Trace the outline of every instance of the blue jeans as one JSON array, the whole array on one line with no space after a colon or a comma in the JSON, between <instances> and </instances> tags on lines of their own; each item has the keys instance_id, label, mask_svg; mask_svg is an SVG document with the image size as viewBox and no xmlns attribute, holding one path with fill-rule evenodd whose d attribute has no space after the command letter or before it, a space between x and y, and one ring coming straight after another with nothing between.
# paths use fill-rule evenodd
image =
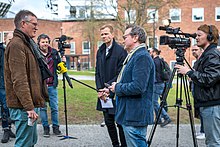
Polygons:
<instances>
[{"instance_id":1,"label":"blue jeans","mask_svg":"<svg viewBox=\"0 0 220 147\"><path fill-rule=\"evenodd\" d=\"M9 126L8 122L9 116L9 112L6 101L6 96L5 89L1 88L0 89L0 100L1 108L2 112L1 110L2 122L2 128L8 128Z\"/></svg>"},{"instance_id":2,"label":"blue jeans","mask_svg":"<svg viewBox=\"0 0 220 147\"><path fill-rule=\"evenodd\" d=\"M220 105L216 105L218 106L202 107L200 107L200 113L202 116L204 129L206 138L205 142L207 147L219 147L220 145Z\"/></svg>"},{"instance_id":3,"label":"blue jeans","mask_svg":"<svg viewBox=\"0 0 220 147\"><path fill-rule=\"evenodd\" d=\"M51 111L51 118L53 126L59 126L59 122L58 109L58 97L57 88L53 87L54 86L49 86L48 88L49 100L50 100L49 104ZM41 121L43 126L49 126L48 120L47 109L47 103L45 103L45 107L44 108L40 108L40 113Z\"/></svg>"},{"instance_id":4,"label":"blue jeans","mask_svg":"<svg viewBox=\"0 0 220 147\"><path fill-rule=\"evenodd\" d=\"M37 124L36 120L33 126L28 126L28 113L23 109L9 108L10 115L12 120L15 120L16 134L16 139L14 147L30 147L34 146L37 142L38 137L37 134ZM38 108L35 108L34 110L37 114L38 112Z\"/></svg>"},{"instance_id":5,"label":"blue jeans","mask_svg":"<svg viewBox=\"0 0 220 147\"><path fill-rule=\"evenodd\" d=\"M142 127L130 126L122 125L126 141L128 147L147 147L148 145L146 140L147 130L147 126Z\"/></svg>"},{"instance_id":6,"label":"blue jeans","mask_svg":"<svg viewBox=\"0 0 220 147\"><path fill-rule=\"evenodd\" d=\"M153 95L153 99L154 109L156 117L158 116L160 106L158 100L163 91L165 86L164 83L155 83L154 85L155 87ZM161 118L164 118L166 120L170 119L169 115L167 113L164 109L163 107L162 110L161 115L159 121L160 122L161 122Z\"/></svg>"}]
</instances>

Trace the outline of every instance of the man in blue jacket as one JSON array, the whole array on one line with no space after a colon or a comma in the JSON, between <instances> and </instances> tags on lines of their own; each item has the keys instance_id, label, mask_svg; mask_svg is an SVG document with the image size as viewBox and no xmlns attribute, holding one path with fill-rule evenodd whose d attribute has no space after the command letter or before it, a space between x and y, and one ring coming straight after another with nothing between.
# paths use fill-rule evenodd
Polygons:
<instances>
[{"instance_id":1,"label":"man in blue jacket","mask_svg":"<svg viewBox=\"0 0 220 147\"><path fill-rule=\"evenodd\" d=\"M153 96L155 73L155 67L153 61L151 57L147 51L145 44L146 38L146 33L144 29L138 26L134 25L130 25L126 27L125 32L123 36L124 40L124 47L127 51L128 55L125 60L121 71L118 77L117 82L113 82L109 89L116 94L116 112L115 119L118 124L122 125L124 132L127 144L127 146L132 147L147 147L146 137L147 131L147 126L153 123Z\"/></svg>"}]
</instances>

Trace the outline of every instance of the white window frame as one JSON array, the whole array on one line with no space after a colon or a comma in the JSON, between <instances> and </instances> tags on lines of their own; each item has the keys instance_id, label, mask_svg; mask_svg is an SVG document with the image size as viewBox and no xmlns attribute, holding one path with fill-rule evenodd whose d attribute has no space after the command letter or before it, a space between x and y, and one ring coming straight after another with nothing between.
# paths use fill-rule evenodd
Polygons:
<instances>
[{"instance_id":1,"label":"white window frame","mask_svg":"<svg viewBox=\"0 0 220 147\"><path fill-rule=\"evenodd\" d=\"M192 8L192 21L195 22L199 22L204 21L204 8ZM194 19L194 16L200 17L201 15L202 19L200 20L198 20Z\"/></svg>"},{"instance_id":2,"label":"white window frame","mask_svg":"<svg viewBox=\"0 0 220 147\"><path fill-rule=\"evenodd\" d=\"M1 34L2 38L1 42L5 43L5 40L7 36L7 34L12 33L14 32L12 31L3 31L2 36Z\"/></svg>"},{"instance_id":3,"label":"white window frame","mask_svg":"<svg viewBox=\"0 0 220 147\"><path fill-rule=\"evenodd\" d=\"M170 64L169 65L171 70L175 69L174 68L174 66L176 62L176 60L170 60Z\"/></svg>"},{"instance_id":4,"label":"white window frame","mask_svg":"<svg viewBox=\"0 0 220 147\"><path fill-rule=\"evenodd\" d=\"M215 10L215 19L216 21L220 21L220 11L220 7L216 7ZM218 17L219 15L219 18L216 17Z\"/></svg>"},{"instance_id":5,"label":"white window frame","mask_svg":"<svg viewBox=\"0 0 220 147\"><path fill-rule=\"evenodd\" d=\"M136 10L129 10L130 18L130 23L134 23L136 20ZM125 14L125 21L128 22L129 20L128 16L128 12L127 11L123 11L125 12L124 16Z\"/></svg>"},{"instance_id":6,"label":"white window frame","mask_svg":"<svg viewBox=\"0 0 220 147\"><path fill-rule=\"evenodd\" d=\"M152 47L150 47L150 39L153 39L153 36L148 36L147 39L147 43L148 49L152 49ZM159 44L157 35L156 37L155 35L156 45L155 43L156 46L154 47L158 48Z\"/></svg>"},{"instance_id":7,"label":"white window frame","mask_svg":"<svg viewBox=\"0 0 220 147\"><path fill-rule=\"evenodd\" d=\"M90 50L91 46L90 48L90 42L88 41L83 41L82 44L82 54L90 54ZM84 48L84 43L89 43L89 48L87 49ZM89 51L86 51L87 50Z\"/></svg>"},{"instance_id":8,"label":"white window frame","mask_svg":"<svg viewBox=\"0 0 220 147\"><path fill-rule=\"evenodd\" d=\"M70 42L71 47L70 48L70 54L76 54L75 43L76 42Z\"/></svg>"},{"instance_id":9,"label":"white window frame","mask_svg":"<svg viewBox=\"0 0 220 147\"><path fill-rule=\"evenodd\" d=\"M171 22L181 22L181 9L177 8L174 8L169 10L169 15ZM176 17L174 16L179 16L179 20L173 20L172 17L172 16Z\"/></svg>"},{"instance_id":10,"label":"white window frame","mask_svg":"<svg viewBox=\"0 0 220 147\"><path fill-rule=\"evenodd\" d=\"M158 10L154 9L147 9L147 11L148 23L153 23L154 22L152 13L153 14L155 14L155 22L159 21L158 20ZM156 11L155 12L155 10L156 10Z\"/></svg>"},{"instance_id":11,"label":"white window frame","mask_svg":"<svg viewBox=\"0 0 220 147\"><path fill-rule=\"evenodd\" d=\"M2 43L3 39L2 35L3 36L2 34L4 33L0 32L0 43Z\"/></svg>"}]
</instances>

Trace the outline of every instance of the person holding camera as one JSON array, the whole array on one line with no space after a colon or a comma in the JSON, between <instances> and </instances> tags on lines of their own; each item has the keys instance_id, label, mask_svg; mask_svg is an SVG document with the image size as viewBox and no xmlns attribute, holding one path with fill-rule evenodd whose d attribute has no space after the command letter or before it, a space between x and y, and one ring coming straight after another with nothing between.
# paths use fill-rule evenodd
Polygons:
<instances>
[{"instance_id":1,"label":"person holding camera","mask_svg":"<svg viewBox=\"0 0 220 147\"><path fill-rule=\"evenodd\" d=\"M7 105L9 109L11 119L15 121L16 133L16 140L14 146L19 147L29 147L34 146L37 142L37 130L38 108L43 107L46 99L48 100L47 86L45 83L45 79L50 76L50 74L37 45L33 39L36 35L38 28L38 23L36 15L30 11L26 10L20 10L16 15L14 19L15 29L13 35L13 37L7 46L5 51L4 68L5 85L6 93L6 99Z\"/></svg>"},{"instance_id":2,"label":"person holding camera","mask_svg":"<svg viewBox=\"0 0 220 147\"><path fill-rule=\"evenodd\" d=\"M42 34L38 36L37 41L42 54L43 54L47 63L49 69L53 76L47 79L46 81L48 88L49 100L49 104L51 111L51 117L53 132L55 135L59 136L61 135L61 131L59 129L59 124L58 105L58 94L57 90L58 82L58 77L57 70L58 65L61 61L61 59L59 55L57 50L49 46L50 42L50 40L49 36L45 34ZM50 137L50 127L48 121L47 108L47 104L46 102L43 108L40 108L40 116L44 131L43 137Z\"/></svg>"},{"instance_id":3,"label":"person holding camera","mask_svg":"<svg viewBox=\"0 0 220 147\"><path fill-rule=\"evenodd\" d=\"M195 109L199 109L200 115L202 116L204 129L205 134L206 138L205 142L208 147L220 147L220 138L219 140L220 134L220 52L217 48L218 41L219 37L219 32L216 26L212 25L207 25L205 24L198 27L196 40L197 42L197 46L202 48L204 51L194 65L194 70L191 70L189 67L176 64L175 67L179 73L189 76L193 82L194 99L194 103Z\"/></svg>"},{"instance_id":4,"label":"person holding camera","mask_svg":"<svg viewBox=\"0 0 220 147\"><path fill-rule=\"evenodd\" d=\"M100 28L100 33L103 43L97 52L96 63L95 78L96 86L99 91L98 93L97 110L102 111L103 111L104 118L113 147L119 147L119 143L117 130L115 122L115 101L113 92L108 98L111 103L112 100L112 103L113 107L105 107L101 104L106 102L106 97L102 91L101 90L106 87L113 82L115 82L122 67L124 59L125 59L127 54L125 50L115 41L113 33L113 27L110 25L105 25ZM127 147L122 126L121 125L117 125L117 126L119 130L119 135L121 146L122 147ZM104 84L107 83L106 85Z\"/></svg>"},{"instance_id":5,"label":"person holding camera","mask_svg":"<svg viewBox=\"0 0 220 147\"><path fill-rule=\"evenodd\" d=\"M160 96L163 92L165 87L165 82L162 80L161 75L163 68L162 70L161 60L159 56L160 52L158 49L154 48L152 50L151 48L149 52L153 60L155 65L155 69L156 73L154 86L153 101L154 106L155 116L158 117L158 113L160 108L160 106L158 102L158 100ZM158 124L160 124L162 128L163 127L167 125L172 122L167 112L162 107L161 116L159 119ZM162 123L162 119L163 117L164 121Z\"/></svg>"}]
</instances>

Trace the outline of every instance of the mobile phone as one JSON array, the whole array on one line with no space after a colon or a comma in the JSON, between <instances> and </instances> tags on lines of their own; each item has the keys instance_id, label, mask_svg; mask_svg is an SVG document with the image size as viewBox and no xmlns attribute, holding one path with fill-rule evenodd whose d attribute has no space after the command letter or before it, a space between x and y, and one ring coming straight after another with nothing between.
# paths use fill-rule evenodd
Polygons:
<instances>
[{"instance_id":1,"label":"mobile phone","mask_svg":"<svg viewBox=\"0 0 220 147\"><path fill-rule=\"evenodd\" d=\"M110 84L106 83L104 83L105 87L107 88L111 86Z\"/></svg>"}]
</instances>

